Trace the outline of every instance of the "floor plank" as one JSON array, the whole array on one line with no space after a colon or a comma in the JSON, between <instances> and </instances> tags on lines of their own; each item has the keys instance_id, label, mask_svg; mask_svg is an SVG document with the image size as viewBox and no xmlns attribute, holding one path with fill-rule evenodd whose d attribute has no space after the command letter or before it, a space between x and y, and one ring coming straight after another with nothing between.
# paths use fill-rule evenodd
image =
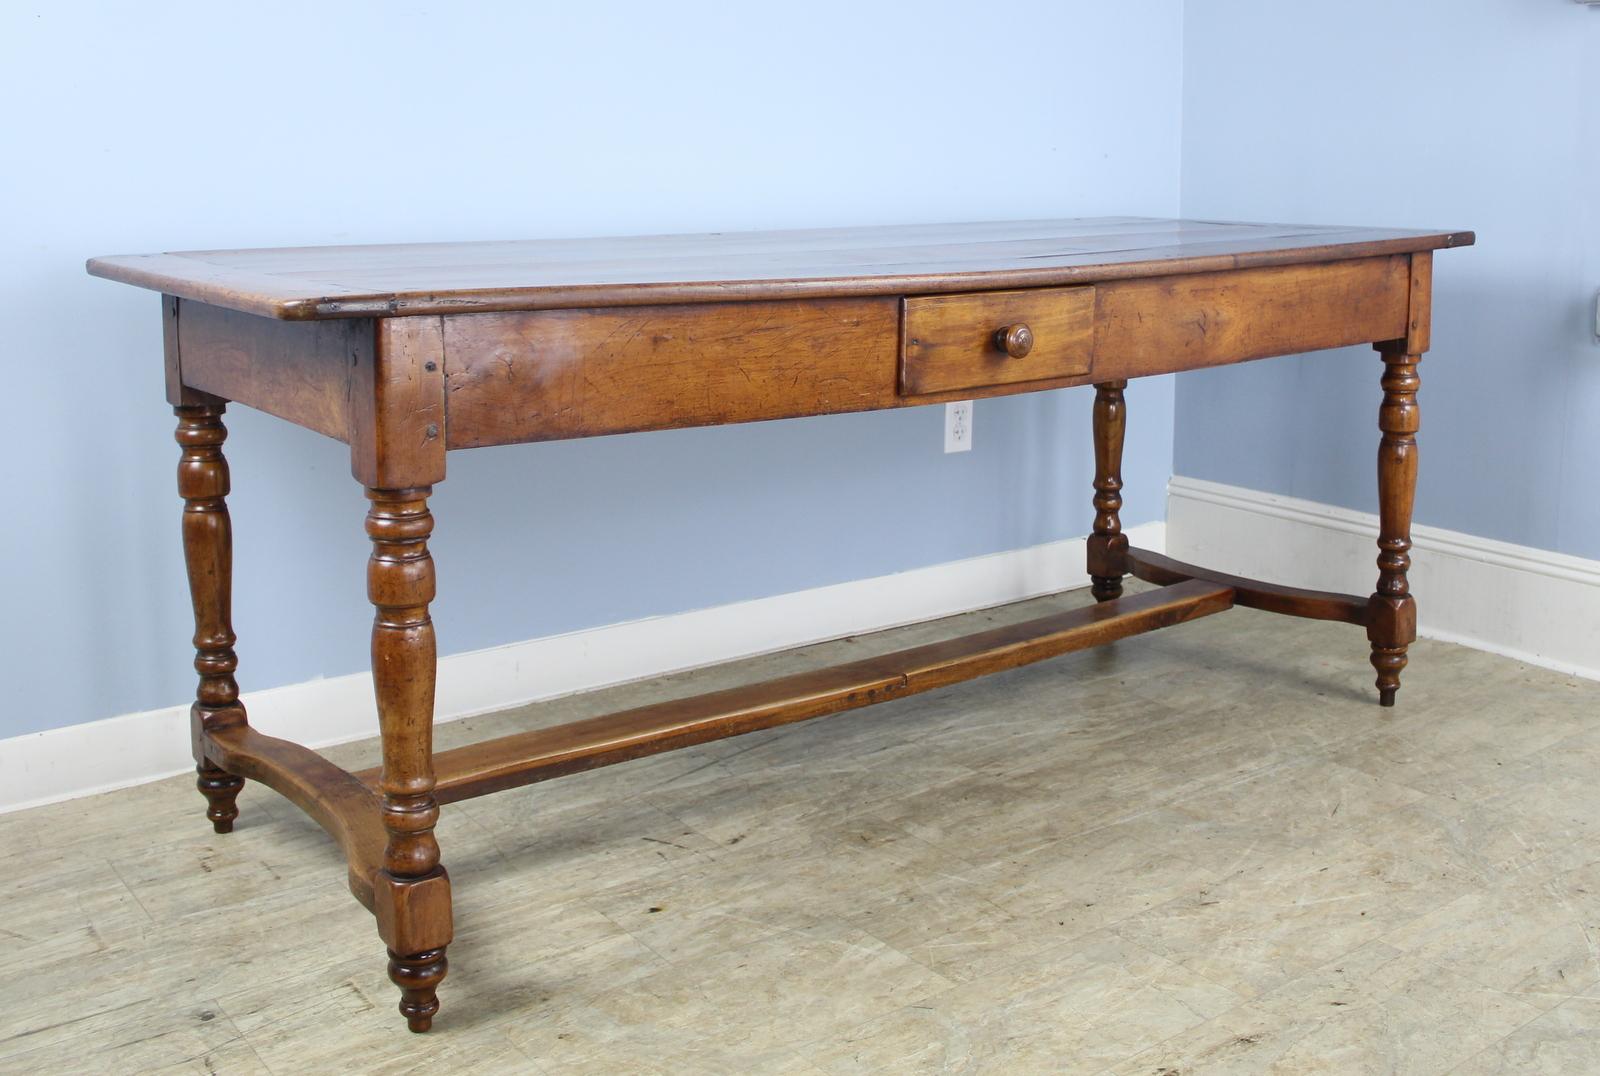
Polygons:
<instances>
[{"instance_id":1,"label":"floor plank","mask_svg":"<svg viewBox=\"0 0 1600 1076\"><path fill-rule=\"evenodd\" d=\"M12 868L1 888L13 988L0 1012L0 1071L308 1072L423 1066L446 1072L817 1072L1464 1073L1600 1071L1600 686L1455 646L1418 642L1396 711L1376 707L1360 631L1239 611L856 713L775 729L445 807L439 839L456 884L457 936L434 1033L405 1033L370 918L347 894L340 857L316 826L270 792L248 787L235 834L211 835L199 796L180 779L0 817ZM453 745L884 653L1085 603L1086 592L645 682L442 726L440 743ZM343 766L372 765L373 743L330 751Z\"/></svg>"}]
</instances>

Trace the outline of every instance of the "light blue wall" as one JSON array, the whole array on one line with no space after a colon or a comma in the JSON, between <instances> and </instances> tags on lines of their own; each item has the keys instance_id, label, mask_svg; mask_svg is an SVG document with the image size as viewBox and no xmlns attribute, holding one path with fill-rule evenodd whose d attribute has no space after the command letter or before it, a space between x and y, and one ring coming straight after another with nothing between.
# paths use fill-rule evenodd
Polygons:
<instances>
[{"instance_id":1,"label":"light blue wall","mask_svg":"<svg viewBox=\"0 0 1600 1076\"><path fill-rule=\"evenodd\" d=\"M1586 557L1600 557L1600 348L1592 338L1594 297L1600 285L1600 11L1559 0L1352 0L1324 5L1207 0L1186 11L1182 203L1186 215L1476 229L1479 246L1436 256L1433 350L1422 364L1419 522ZM1373 512L1379 366L1369 348L1183 375L1177 380L1176 472Z\"/></svg>"},{"instance_id":2,"label":"light blue wall","mask_svg":"<svg viewBox=\"0 0 1600 1076\"><path fill-rule=\"evenodd\" d=\"M1178 203L1182 13L1179 0L1035 2L881 4L812 1L805 4L412 5L379 3L227 5L6 4L0 18L4 223L0 284L12 314L4 358L9 398L0 736L181 702L192 694L170 417L163 403L157 297L83 275L85 256L161 249L604 234L1119 213L1173 215ZM436 499L440 645L456 652L592 625L843 581L1081 534L1090 524L1089 396L1079 391L979 403L971 455L942 455L940 408L453 454ZM365 669L369 612L363 592L363 503L342 446L240 408L231 413L240 677L246 690ZM1127 522L1159 519L1172 455L1171 383L1149 382L1132 389Z\"/></svg>"}]
</instances>

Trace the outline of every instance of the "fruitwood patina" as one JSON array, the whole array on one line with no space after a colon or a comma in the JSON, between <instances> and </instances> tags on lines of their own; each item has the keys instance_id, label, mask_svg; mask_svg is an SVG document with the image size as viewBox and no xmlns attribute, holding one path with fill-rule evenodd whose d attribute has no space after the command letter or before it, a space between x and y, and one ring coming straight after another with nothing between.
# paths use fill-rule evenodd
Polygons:
<instances>
[{"instance_id":1,"label":"fruitwood patina","mask_svg":"<svg viewBox=\"0 0 1600 1076\"><path fill-rule=\"evenodd\" d=\"M92 259L89 272L163 292L167 396L177 414L184 546L194 613L198 688L191 716L199 785L217 833L230 831L243 779L261 780L302 808L345 850L351 890L374 914L410 1029L430 1028L452 934L450 883L433 833L442 803L923 691L1240 606L1365 626L1382 705L1393 705L1416 625L1407 575L1416 462L1418 359L1428 346L1432 251L1472 243L1472 233L1107 218L620 239L193 252ZM435 592L428 499L450 449L909 406L1093 383L1094 514L1087 564L1097 605L850 664L433 753L436 645L429 607ZM1369 597L1310 591L1223 575L1128 546L1119 521L1128 379L1350 344L1374 344L1381 356L1378 585ZM345 442L367 499L373 676L382 738L382 768L352 775L305 748L252 731L236 686L224 407L234 400ZM1157 590L1123 597L1124 574L1161 585Z\"/></svg>"}]
</instances>

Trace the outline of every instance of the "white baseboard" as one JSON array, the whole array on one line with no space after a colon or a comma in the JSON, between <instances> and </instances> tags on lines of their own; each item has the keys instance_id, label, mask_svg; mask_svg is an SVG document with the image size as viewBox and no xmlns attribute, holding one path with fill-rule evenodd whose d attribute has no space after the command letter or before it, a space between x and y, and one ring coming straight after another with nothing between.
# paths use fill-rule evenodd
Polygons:
<instances>
[{"instance_id":1,"label":"white baseboard","mask_svg":"<svg viewBox=\"0 0 1600 1076\"><path fill-rule=\"evenodd\" d=\"M1600 562L1415 524L1409 581L1418 599L1419 635L1463 644L1571 674L1600 679ZM1169 483L1167 542L1170 556L1230 573L1298 586L1366 594L1376 582L1377 516L1368 513L1176 475Z\"/></svg>"},{"instance_id":2,"label":"white baseboard","mask_svg":"<svg viewBox=\"0 0 1600 1076\"><path fill-rule=\"evenodd\" d=\"M1085 585L1083 537L877 577L673 615L639 620L442 657L439 666L435 721L444 722L568 694L1010 602ZM0 740L0 813L142 783L190 770L187 702L178 705ZM377 734L377 720L368 673L314 680L245 694L251 723L263 732L319 748ZM1164 548L1164 524L1157 522L1129 528L1130 542L1157 550ZM245 639L241 653L247 663L250 644Z\"/></svg>"}]
</instances>

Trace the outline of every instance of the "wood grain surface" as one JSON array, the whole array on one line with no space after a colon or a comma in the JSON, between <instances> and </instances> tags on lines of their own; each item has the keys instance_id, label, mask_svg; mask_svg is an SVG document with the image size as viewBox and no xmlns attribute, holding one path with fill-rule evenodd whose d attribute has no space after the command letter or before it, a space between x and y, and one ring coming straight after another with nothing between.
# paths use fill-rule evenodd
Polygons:
<instances>
[{"instance_id":1,"label":"wood grain surface","mask_svg":"<svg viewBox=\"0 0 1600 1076\"><path fill-rule=\"evenodd\" d=\"M1095 378L1132 378L1405 336L1411 292L1409 259L1405 255L1348 261L1127 281L1099 289Z\"/></svg>"},{"instance_id":2,"label":"wood grain surface","mask_svg":"<svg viewBox=\"0 0 1600 1076\"><path fill-rule=\"evenodd\" d=\"M1471 244L1473 233L1348 227L1111 217L1048 220L607 238L205 251L100 257L88 261L89 273L221 306L286 320L670 303L932 293L1050 285L1412 252Z\"/></svg>"},{"instance_id":3,"label":"wood grain surface","mask_svg":"<svg viewBox=\"0 0 1600 1076\"><path fill-rule=\"evenodd\" d=\"M893 299L847 299L660 307L622 307L580 311L540 311L445 317L444 342L448 372L448 448L587 436L615 432L728 423L894 407L899 304Z\"/></svg>"},{"instance_id":4,"label":"wood grain surface","mask_svg":"<svg viewBox=\"0 0 1600 1076\"><path fill-rule=\"evenodd\" d=\"M357 319L318 324L288 323L187 300L174 300L174 366L179 391L197 390L223 400L236 401L339 440L348 440L349 369L372 357L373 323Z\"/></svg>"}]
</instances>

